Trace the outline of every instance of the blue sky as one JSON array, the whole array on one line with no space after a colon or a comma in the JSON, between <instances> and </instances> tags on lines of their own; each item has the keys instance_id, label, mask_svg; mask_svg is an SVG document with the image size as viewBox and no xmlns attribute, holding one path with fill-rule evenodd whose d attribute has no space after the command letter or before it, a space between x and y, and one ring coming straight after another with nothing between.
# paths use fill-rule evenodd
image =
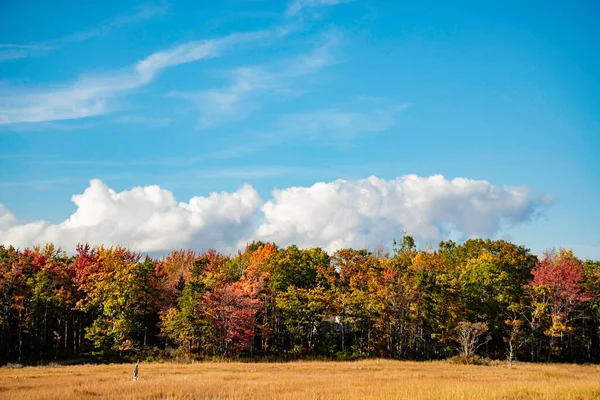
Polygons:
<instances>
[{"instance_id":1,"label":"blue sky","mask_svg":"<svg viewBox=\"0 0 600 400\"><path fill-rule=\"evenodd\" d=\"M0 10L0 241L23 246L50 239L66 246L73 241L120 242L148 252L181 247L234 249L250 239L263 239L334 249L344 246L374 246L405 231L416 236L422 245L442 239L480 236L509 239L539 252L548 247L571 247L579 257L600 259L600 51L600 7L597 2L418 2L301 0L289 2L235 0L218 2L128 3L109 1L93 6L86 2L63 2L61 9L46 2L3 1Z\"/></svg>"}]
</instances>

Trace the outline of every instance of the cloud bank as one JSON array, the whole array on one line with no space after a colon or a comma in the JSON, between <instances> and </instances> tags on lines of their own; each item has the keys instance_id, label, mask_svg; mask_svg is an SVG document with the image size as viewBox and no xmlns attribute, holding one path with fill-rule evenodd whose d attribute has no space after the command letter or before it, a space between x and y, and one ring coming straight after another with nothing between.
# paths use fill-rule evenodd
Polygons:
<instances>
[{"instance_id":1,"label":"cloud bank","mask_svg":"<svg viewBox=\"0 0 600 400\"><path fill-rule=\"evenodd\" d=\"M245 184L234 192L211 193L208 197L196 196L185 202L178 202L172 192L157 186L137 187L117 193L99 180L93 180L83 193L71 197L78 209L67 219L57 225L42 221L24 223L19 221L6 207L0 205L0 243L20 247L53 242L70 252L78 242L111 245L121 244L143 252L157 253L185 247L201 250L212 248L225 251L234 251L252 240L273 241L280 245L296 244L301 247L319 246L331 252L344 247L374 247L400 237L404 231L420 240L437 241L451 234L463 236L492 236L504 228L529 220L545 202L544 197L535 197L527 187L497 187L488 182L461 178L449 180L440 175L428 177L406 175L389 181L372 176L366 179L333 181L317 183L310 187L292 187L274 191L271 199L264 202L251 185Z\"/></svg>"}]
</instances>

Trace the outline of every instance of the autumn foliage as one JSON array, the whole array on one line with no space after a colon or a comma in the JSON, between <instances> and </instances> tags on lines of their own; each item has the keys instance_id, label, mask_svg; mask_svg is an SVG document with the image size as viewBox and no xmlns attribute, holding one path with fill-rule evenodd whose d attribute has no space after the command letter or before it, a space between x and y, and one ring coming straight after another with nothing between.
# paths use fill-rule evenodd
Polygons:
<instances>
[{"instance_id":1,"label":"autumn foliage","mask_svg":"<svg viewBox=\"0 0 600 400\"><path fill-rule=\"evenodd\" d=\"M201 254L188 250L178 250L159 258L151 258L121 246L111 247L80 245L72 256L51 245L22 250L0 245L0 362L17 361L27 363L64 359L106 360L121 357L153 359L159 357L256 357L293 359L313 356L342 359L381 357L404 359L439 359L461 354L470 357L508 358L535 361L600 361L600 261L580 261L569 250L549 251L539 259L527 249L505 241L469 240L460 245L450 241L438 243L437 250L417 250L413 239L407 236L389 252L344 248L330 255L321 249L280 248L271 243L253 243L233 256L212 250Z\"/></svg>"}]
</instances>

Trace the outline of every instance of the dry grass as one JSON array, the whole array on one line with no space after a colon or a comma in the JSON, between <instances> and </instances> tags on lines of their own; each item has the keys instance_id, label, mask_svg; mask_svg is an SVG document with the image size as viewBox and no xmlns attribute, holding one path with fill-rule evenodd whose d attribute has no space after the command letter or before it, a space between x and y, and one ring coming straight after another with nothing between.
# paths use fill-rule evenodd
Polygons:
<instances>
[{"instance_id":1,"label":"dry grass","mask_svg":"<svg viewBox=\"0 0 600 400\"><path fill-rule=\"evenodd\" d=\"M197 363L193 365L173 364L140 364L140 381L132 382L133 365L114 365L51 367L0 368L0 398L5 399L290 399L520 399L600 399L600 370L598 366L519 364L511 370L504 366L462 366L439 362L424 363L368 360L356 362L309 362L258 364L236 363Z\"/></svg>"}]
</instances>

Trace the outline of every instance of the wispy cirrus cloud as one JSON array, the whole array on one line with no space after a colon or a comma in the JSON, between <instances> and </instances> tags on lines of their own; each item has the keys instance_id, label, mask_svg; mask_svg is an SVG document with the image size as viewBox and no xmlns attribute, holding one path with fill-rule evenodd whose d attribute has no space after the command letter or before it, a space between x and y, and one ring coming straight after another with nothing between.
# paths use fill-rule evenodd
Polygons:
<instances>
[{"instance_id":1,"label":"wispy cirrus cloud","mask_svg":"<svg viewBox=\"0 0 600 400\"><path fill-rule=\"evenodd\" d=\"M382 133L391 130L397 123L398 117L403 111L412 106L412 104L398 104L387 102L367 109L363 102L360 109L354 109L334 108L284 114L265 132L252 132L245 135L252 139L248 143L225 148L211 154L214 158L224 159L240 157L252 153L263 151L268 148L293 143L293 144L315 142L322 146L345 147L351 145L362 136Z\"/></svg>"},{"instance_id":2,"label":"wispy cirrus cloud","mask_svg":"<svg viewBox=\"0 0 600 400\"><path fill-rule=\"evenodd\" d=\"M361 135L379 133L389 130L396 124L398 114L411 105L402 104L383 108L359 111L351 111L339 109L329 109L300 113L284 114L276 124L277 128L273 136L288 139L302 137L308 140L318 140L321 144L337 145L344 145Z\"/></svg>"},{"instance_id":3,"label":"wispy cirrus cloud","mask_svg":"<svg viewBox=\"0 0 600 400\"><path fill-rule=\"evenodd\" d=\"M56 178L52 179L32 180L23 180L8 182L0 182L0 188L20 188L25 187L30 188L41 191L49 189L57 186L63 184L72 182L76 179L70 178Z\"/></svg>"},{"instance_id":4,"label":"wispy cirrus cloud","mask_svg":"<svg viewBox=\"0 0 600 400\"><path fill-rule=\"evenodd\" d=\"M269 148L290 144L314 142L322 146L347 147L363 136L383 133L395 127L400 114L412 104L387 104L380 107L360 110L362 111L337 108L296 113L284 114L265 132L248 132L245 136L252 138L249 142L224 148L194 157L178 158L155 158L143 160L134 160L130 159L121 161L93 160L46 160L45 163L111 167L138 167L151 165L169 167L179 167L192 166L215 160L221 160L234 159L263 151Z\"/></svg>"},{"instance_id":5,"label":"wispy cirrus cloud","mask_svg":"<svg viewBox=\"0 0 600 400\"><path fill-rule=\"evenodd\" d=\"M0 61L5 60L24 58L40 56L49 52L63 47L69 44L82 42L94 37L105 34L111 30L125 24L139 22L161 16L165 14L169 8L168 4L164 3L162 4L148 4L138 7L131 12L118 15L109 21L99 26L55 39L46 40L38 43L30 44L0 44Z\"/></svg>"},{"instance_id":6,"label":"wispy cirrus cloud","mask_svg":"<svg viewBox=\"0 0 600 400\"><path fill-rule=\"evenodd\" d=\"M115 122L122 124L135 124L153 126L157 127L170 125L172 121L170 118L161 118L149 117L141 115L123 115L116 118Z\"/></svg>"},{"instance_id":7,"label":"wispy cirrus cloud","mask_svg":"<svg viewBox=\"0 0 600 400\"><path fill-rule=\"evenodd\" d=\"M48 45L41 45L43 44L35 45L6 44L0 44L0 61L23 58L29 57L30 55L47 51L52 49L52 47Z\"/></svg>"},{"instance_id":8,"label":"wispy cirrus cloud","mask_svg":"<svg viewBox=\"0 0 600 400\"><path fill-rule=\"evenodd\" d=\"M101 74L83 75L72 82L50 87L16 89L7 84L0 87L0 125L26 123L35 123L78 119L110 114L123 108L122 97L151 82L163 70L179 65L224 55L241 46L250 44L263 45L270 39L282 38L295 31L295 22L287 20L281 25L264 30L230 34L219 38L187 42L164 51L155 52L129 67ZM280 66L274 71L265 67L242 67L234 70L232 82L228 87L197 94L175 94L209 105L200 125L204 127L210 126L221 118L229 116L240 110L239 105L252 93L263 90L270 91L286 91L286 85L281 83L287 79L308 75L331 62L329 50L331 43L321 47L311 54L293 61L287 68ZM118 17L100 28L82 32L53 41L30 45L0 45L0 52L29 51L47 50L72 42L79 42L125 23L146 19L166 11L166 6L142 8L135 13Z\"/></svg>"},{"instance_id":9,"label":"wispy cirrus cloud","mask_svg":"<svg viewBox=\"0 0 600 400\"><path fill-rule=\"evenodd\" d=\"M233 33L221 38L198 41L192 41L175 47L166 51L154 53L137 63L134 69L136 74L142 82L146 82L152 79L159 72L167 68L182 64L193 62L198 60L220 56L229 51L235 46L254 42L274 36L275 32L268 30L263 30L244 33Z\"/></svg>"},{"instance_id":10,"label":"wispy cirrus cloud","mask_svg":"<svg viewBox=\"0 0 600 400\"><path fill-rule=\"evenodd\" d=\"M352 1L353 0L294 0L288 4L285 12L286 16L291 17L296 17L302 14L312 10L318 9L322 7L335 5Z\"/></svg>"},{"instance_id":11,"label":"wispy cirrus cloud","mask_svg":"<svg viewBox=\"0 0 600 400\"><path fill-rule=\"evenodd\" d=\"M47 132L50 131L79 131L93 128L96 124L89 122L31 122L27 123L8 124L2 125L9 131L16 133ZM2 126L1 121L0 126Z\"/></svg>"},{"instance_id":12,"label":"wispy cirrus cloud","mask_svg":"<svg viewBox=\"0 0 600 400\"><path fill-rule=\"evenodd\" d=\"M197 106L199 117L198 125L199 129L206 129L227 121L244 118L251 112L262 106L262 100L258 96L268 94L299 94L305 92L301 85L301 79L315 74L324 68L341 62L333 53L340 40L340 36L336 33L330 33L323 38L322 43L311 51L305 54L268 65L238 67L228 72L231 77L229 84L221 87L193 93L172 92L171 96L188 100Z\"/></svg>"},{"instance_id":13,"label":"wispy cirrus cloud","mask_svg":"<svg viewBox=\"0 0 600 400\"><path fill-rule=\"evenodd\" d=\"M35 154L19 153L3 153L5 154L0 154L0 160L14 160L21 159L28 160L35 159L33 160L56 158L56 156L52 155Z\"/></svg>"},{"instance_id":14,"label":"wispy cirrus cloud","mask_svg":"<svg viewBox=\"0 0 600 400\"><path fill-rule=\"evenodd\" d=\"M6 94L7 88L0 92L0 124L13 124L27 122L38 122L77 119L107 114L120 109L115 99L149 83L162 70L182 64L219 56L230 50L235 46L249 43L268 37L272 32L266 31L246 33L235 33L221 38L189 42L164 51L153 53L133 66L120 71L92 76L84 76L72 83L60 87Z\"/></svg>"},{"instance_id":15,"label":"wispy cirrus cloud","mask_svg":"<svg viewBox=\"0 0 600 400\"><path fill-rule=\"evenodd\" d=\"M150 159L102 160L68 160L64 159L36 160L36 162L47 164L57 164L112 168L132 168L152 166L158 166L176 168L193 166L212 161L233 159L260 152L273 147L282 145L315 142L322 146L330 146L345 147L351 145L362 136L382 133L391 129L396 125L400 114L413 104L395 104L387 100L385 104L377 103L377 107L366 108L364 103L360 104L361 108L349 109L336 108L284 114L265 132L248 132L244 133L251 141L219 149L192 157L154 157ZM171 120L159 118L154 119L141 116L121 116L115 120L120 123L143 124L157 126L170 124Z\"/></svg>"}]
</instances>

